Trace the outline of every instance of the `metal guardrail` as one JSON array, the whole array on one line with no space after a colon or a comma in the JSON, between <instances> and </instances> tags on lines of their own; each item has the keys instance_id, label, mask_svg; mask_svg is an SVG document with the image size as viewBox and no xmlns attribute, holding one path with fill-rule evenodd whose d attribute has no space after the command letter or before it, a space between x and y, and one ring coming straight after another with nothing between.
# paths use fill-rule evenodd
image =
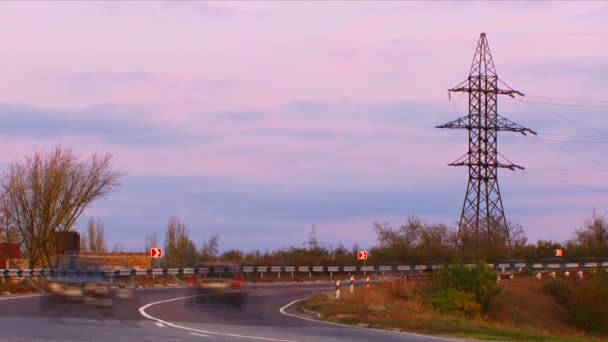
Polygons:
<instances>
[{"instance_id":1,"label":"metal guardrail","mask_svg":"<svg viewBox=\"0 0 608 342\"><path fill-rule=\"evenodd\" d=\"M0 277L62 276L90 276L94 275L109 276L164 275L219 274L237 271L244 273L290 273L294 272L317 273L376 273L380 274L391 273L431 272L442 268L443 264L424 264L422 265L401 265L379 266L261 266L227 267L175 268L109 270L96 270L92 271L63 269L0 269ZM550 271L561 270L576 270L600 268L608 268L608 261L603 262L565 263L507 263L487 264L488 267L500 272L520 272L524 270L541 271L545 270Z\"/></svg>"}]
</instances>

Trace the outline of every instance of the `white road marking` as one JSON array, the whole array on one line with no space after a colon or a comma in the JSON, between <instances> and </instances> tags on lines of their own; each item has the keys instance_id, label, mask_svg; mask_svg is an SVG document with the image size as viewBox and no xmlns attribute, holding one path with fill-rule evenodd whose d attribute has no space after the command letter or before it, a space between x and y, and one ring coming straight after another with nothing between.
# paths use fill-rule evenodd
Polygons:
<instances>
[{"instance_id":1,"label":"white road marking","mask_svg":"<svg viewBox=\"0 0 608 342\"><path fill-rule=\"evenodd\" d=\"M190 332L189 334L191 335L203 337L211 337L208 335L201 334L197 333L194 333Z\"/></svg>"},{"instance_id":2,"label":"white road marking","mask_svg":"<svg viewBox=\"0 0 608 342\"><path fill-rule=\"evenodd\" d=\"M32 294L34 295L30 295L16 296L4 297L0 298L0 301L5 300L18 299L22 298L26 298L37 297L47 295L45 294Z\"/></svg>"},{"instance_id":3,"label":"white road marking","mask_svg":"<svg viewBox=\"0 0 608 342\"><path fill-rule=\"evenodd\" d=\"M463 340L425 335L413 333L401 332L372 328L366 328L358 326L348 325L339 323L317 320L292 314L284 311L289 307L297 303L308 299L308 297L295 300L285 305L279 309L280 313L287 316L296 318L317 323L326 324L344 327L350 328L354 328L379 331L389 333L400 334L420 337L439 340L444 341L463 341Z\"/></svg>"},{"instance_id":4,"label":"white road marking","mask_svg":"<svg viewBox=\"0 0 608 342\"><path fill-rule=\"evenodd\" d=\"M155 325L159 327L165 327L162 323L158 322L155 322Z\"/></svg>"},{"instance_id":5,"label":"white road marking","mask_svg":"<svg viewBox=\"0 0 608 342\"><path fill-rule=\"evenodd\" d=\"M146 309L155 305L191 298L202 296L207 296L205 295L194 295L181 297L149 303L139 308L139 313L144 317L162 324L172 327L198 333L205 334L232 337L250 339L267 341L284 342L297 342L297 341L277 339L270 338L257 336L242 335L236 334L216 332L207 330L197 329L179 325L174 323L162 320L158 318L154 317L144 311Z\"/></svg>"}]
</instances>

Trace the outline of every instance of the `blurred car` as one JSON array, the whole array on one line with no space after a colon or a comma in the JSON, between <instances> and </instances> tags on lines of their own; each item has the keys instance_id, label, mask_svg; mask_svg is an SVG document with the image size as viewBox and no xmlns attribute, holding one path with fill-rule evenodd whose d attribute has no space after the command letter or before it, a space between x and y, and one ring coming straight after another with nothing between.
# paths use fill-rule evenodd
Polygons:
<instances>
[{"instance_id":1,"label":"blurred car","mask_svg":"<svg viewBox=\"0 0 608 342\"><path fill-rule=\"evenodd\" d=\"M202 276L198 276L192 275L189 280L190 294L194 300L192 302L196 304L223 304L231 306L242 307L247 304L247 287L238 266L228 265L212 265L213 272Z\"/></svg>"},{"instance_id":2,"label":"blurred car","mask_svg":"<svg viewBox=\"0 0 608 342\"><path fill-rule=\"evenodd\" d=\"M41 283L48 296L41 297L40 308L43 313L49 313L66 310L70 304L77 303L92 306L100 310L104 316L116 316L121 319L124 312L130 307L135 296L134 287L122 278L109 278L101 273L102 269L97 265L89 261L83 262L76 257L70 256L58 264L56 268L65 270L67 275L48 277Z\"/></svg>"}]
</instances>

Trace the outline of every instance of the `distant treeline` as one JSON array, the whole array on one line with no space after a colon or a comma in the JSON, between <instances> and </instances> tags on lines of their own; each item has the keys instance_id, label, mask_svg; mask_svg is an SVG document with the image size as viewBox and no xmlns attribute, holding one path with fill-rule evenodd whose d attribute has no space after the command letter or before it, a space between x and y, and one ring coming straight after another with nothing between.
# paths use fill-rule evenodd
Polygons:
<instances>
[{"instance_id":1,"label":"distant treeline","mask_svg":"<svg viewBox=\"0 0 608 342\"><path fill-rule=\"evenodd\" d=\"M414 216L408 217L404 224L394 227L387 223L376 222L373 228L376 233L378 244L370 250L367 265L438 263L458 261L473 261L483 260L489 262L520 260L531 262L557 259L554 255L555 249L563 249L564 255L560 260L567 261L575 261L608 260L608 220L606 216L593 213L580 230L575 230L574 239L560 243L555 241L539 241L534 244L528 243L523 229L519 224L508 223L508 233L503 229L493 230L491 235L479 231L473 239L473 232L461 232L459 237L456 229L450 229L446 225L425 222ZM269 266L352 265L363 264L357 258L358 246L346 247L340 243L334 247L300 248L292 247L267 251L250 251L230 250L218 253L219 236L215 235L204 242L199 250L190 238L188 230L178 218L170 218L165 239L165 257L163 263L164 267L182 267L218 263ZM148 237L147 241L156 241L156 237Z\"/></svg>"}]
</instances>

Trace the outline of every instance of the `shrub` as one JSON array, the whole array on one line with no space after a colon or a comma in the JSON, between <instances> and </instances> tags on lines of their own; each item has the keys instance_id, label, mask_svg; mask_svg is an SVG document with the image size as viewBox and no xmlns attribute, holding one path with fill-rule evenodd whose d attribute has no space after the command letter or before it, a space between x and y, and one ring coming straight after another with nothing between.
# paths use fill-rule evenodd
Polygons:
<instances>
[{"instance_id":1,"label":"shrub","mask_svg":"<svg viewBox=\"0 0 608 342\"><path fill-rule=\"evenodd\" d=\"M475 296L471 293L460 290L452 289L437 291L429 295L427 302L433 309L445 314L461 314L468 318L478 317L481 312L481 305L476 300Z\"/></svg>"},{"instance_id":2,"label":"shrub","mask_svg":"<svg viewBox=\"0 0 608 342\"><path fill-rule=\"evenodd\" d=\"M592 281L588 288L578 290L571 298L569 309L573 323L578 327L590 333L595 333L608 334L608 277L604 274L598 274Z\"/></svg>"},{"instance_id":3,"label":"shrub","mask_svg":"<svg viewBox=\"0 0 608 342\"><path fill-rule=\"evenodd\" d=\"M564 306L568 306L570 300L573 292L572 286L567 282L562 280L550 279L546 279L543 284L543 291L547 293L553 297L557 302Z\"/></svg>"},{"instance_id":4,"label":"shrub","mask_svg":"<svg viewBox=\"0 0 608 342\"><path fill-rule=\"evenodd\" d=\"M492 299L499 295L500 291L497 282L497 274L491 269L484 264L480 263L474 267L468 267L460 263L446 266L445 268L433 274L432 281L432 288L433 292L445 291L451 289L459 290L473 294L476 302L481 306L481 313L485 314L488 310Z\"/></svg>"},{"instance_id":5,"label":"shrub","mask_svg":"<svg viewBox=\"0 0 608 342\"><path fill-rule=\"evenodd\" d=\"M567 309L571 320L578 328L590 333L599 333L604 334L608 333L608 278L604 272L598 272L592 275L591 283L573 286L566 281L551 279L546 280L543 285L543 290L554 298L559 303Z\"/></svg>"}]
</instances>

